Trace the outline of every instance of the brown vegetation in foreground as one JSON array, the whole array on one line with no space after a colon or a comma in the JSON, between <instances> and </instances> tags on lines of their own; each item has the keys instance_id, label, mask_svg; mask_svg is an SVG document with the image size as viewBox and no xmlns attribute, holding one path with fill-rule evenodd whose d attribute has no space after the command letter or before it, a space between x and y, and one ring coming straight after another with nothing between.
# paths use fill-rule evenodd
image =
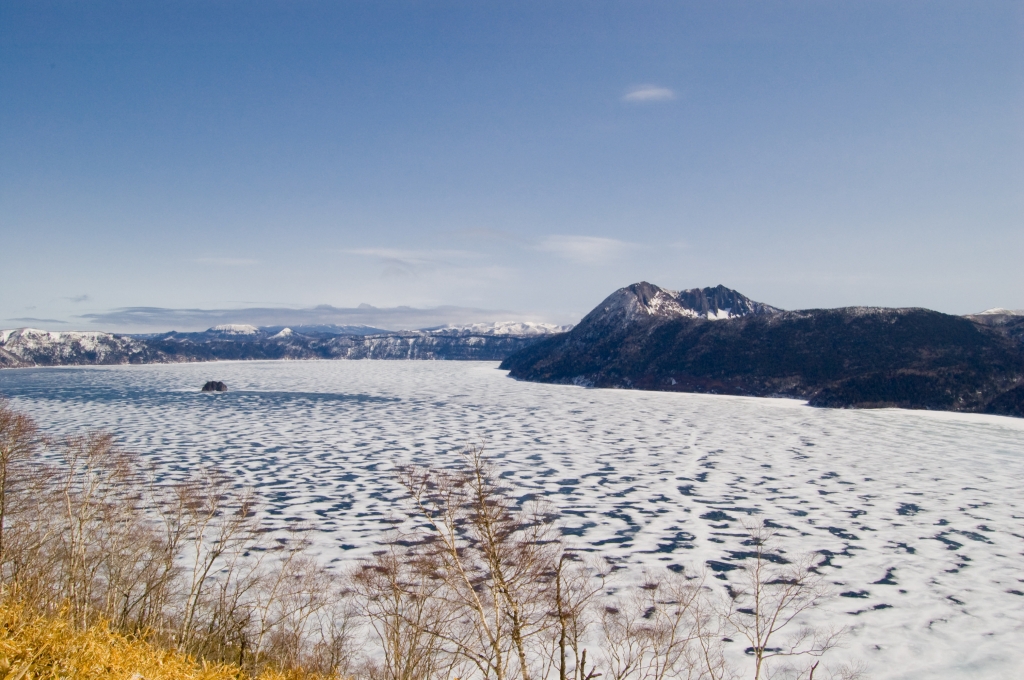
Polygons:
<instances>
[{"instance_id":1,"label":"brown vegetation in foreground","mask_svg":"<svg viewBox=\"0 0 1024 680\"><path fill-rule=\"evenodd\" d=\"M122 680L238 680L241 668L233 664L215 664L196 660L179 652L159 648L140 639L113 632L106 623L96 623L83 630L63 615L47 616L36 615L17 602L0 603L0 677L12 680L30 680L44 678L65 678L79 680L104 680L112 677ZM297 673L283 673L266 669L252 680L306 680L309 676Z\"/></svg>"},{"instance_id":2,"label":"brown vegetation in foreground","mask_svg":"<svg viewBox=\"0 0 1024 680\"><path fill-rule=\"evenodd\" d=\"M417 526L388 538L374 556L344 575L328 571L308 555L300 526L289 544L267 541L260 530L254 495L210 474L182 483L158 483L134 457L117 450L110 437L99 433L47 442L32 420L0 403L0 669L5 678L54 677L182 678L271 677L400 680L447 678L510 680L632 680L857 677L853 670L819 668L820 657L837 645L843 631L799 628L797 618L827 595L812 563L772 564L772 531L760 525L750 527L750 553L742 581L731 582L725 594L700 574L646 573L639 584L612 588L604 566L564 544L555 513L543 505L519 504L475 447L464 452L463 466L449 470L405 469L400 476ZM742 675L724 646L729 637L748 644Z\"/></svg>"}]
</instances>

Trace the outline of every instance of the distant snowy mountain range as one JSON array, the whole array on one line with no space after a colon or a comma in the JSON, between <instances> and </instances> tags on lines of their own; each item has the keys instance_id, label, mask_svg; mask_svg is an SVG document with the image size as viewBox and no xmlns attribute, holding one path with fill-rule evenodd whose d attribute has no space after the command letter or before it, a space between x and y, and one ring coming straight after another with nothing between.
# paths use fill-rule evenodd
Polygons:
<instances>
[{"instance_id":1,"label":"distant snowy mountain range","mask_svg":"<svg viewBox=\"0 0 1024 680\"><path fill-rule=\"evenodd\" d=\"M673 291L643 281L613 292L574 327L519 321L444 326L394 332L366 325L296 325L291 327L218 324L202 332L174 332L140 335L93 332L53 332L27 328L0 331L0 367L123 364L272 359L429 359L502 361L514 378L595 386L801 397L825 406L887 405L1024 414L1024 311L997 308L959 318L928 310L861 307L789 311L756 301L723 286Z\"/></svg>"},{"instance_id":2,"label":"distant snowy mountain range","mask_svg":"<svg viewBox=\"0 0 1024 680\"><path fill-rule=\"evenodd\" d=\"M0 367L10 367L188 362L227 359L452 359L501 360L540 338L569 330L571 326L515 321L446 326L412 331L392 331L366 326L346 326L324 325L288 327L260 327L238 324L221 324L202 332L182 333L177 332L137 335L90 332L47 331L29 328L0 331Z\"/></svg>"}]
</instances>

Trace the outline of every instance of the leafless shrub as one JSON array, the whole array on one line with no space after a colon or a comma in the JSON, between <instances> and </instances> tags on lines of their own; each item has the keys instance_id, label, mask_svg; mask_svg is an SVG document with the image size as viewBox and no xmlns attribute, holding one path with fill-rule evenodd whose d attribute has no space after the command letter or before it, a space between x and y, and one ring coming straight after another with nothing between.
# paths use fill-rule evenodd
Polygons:
<instances>
[{"instance_id":1,"label":"leafless shrub","mask_svg":"<svg viewBox=\"0 0 1024 680\"><path fill-rule=\"evenodd\" d=\"M728 603L719 613L727 626L749 644L747 651L753 658L753 676L755 680L780 676L813 678L822 656L839 644L846 631L841 628L799 626L799 620L802 614L820 605L830 594L829 588L809 556L782 565L771 559L777 546L775 530L762 522L746 525L752 554L746 561L738 589L730 587ZM842 677L856 677L851 669L838 670Z\"/></svg>"},{"instance_id":2,"label":"leafless shrub","mask_svg":"<svg viewBox=\"0 0 1024 680\"><path fill-rule=\"evenodd\" d=\"M554 608L552 615L556 617L558 623L553 632L556 637L557 657L552 665L557 668L559 680L592 680L600 675L596 670L587 666L586 639L594 622L593 603L604 586L604 576L584 556L563 548L556 567Z\"/></svg>"},{"instance_id":3,"label":"leafless shrub","mask_svg":"<svg viewBox=\"0 0 1024 680\"><path fill-rule=\"evenodd\" d=\"M446 641L457 638L460 632L459 621L447 605L442 590L446 584L438 576L438 566L432 555L425 551L403 547L404 539L396 537L369 561L361 565L352 577L361 610L376 636L382 654L380 659L366 668L370 677L385 680L410 680L442 676L458 662L446 650Z\"/></svg>"},{"instance_id":4,"label":"leafless shrub","mask_svg":"<svg viewBox=\"0 0 1024 680\"><path fill-rule=\"evenodd\" d=\"M479 446L464 450L464 468L454 471L407 470L401 480L426 525L416 553L429 568L429 578L436 585L430 597L441 602L443 627L427 627L429 637L441 640L444 653L470 663L482 677L494 679L544 677L555 667L561 677L569 677L568 650L584 655L580 647L586 603L596 593L566 553L551 515L540 505L517 506L506 489L500 487Z\"/></svg>"},{"instance_id":5,"label":"leafless shrub","mask_svg":"<svg viewBox=\"0 0 1024 680\"><path fill-rule=\"evenodd\" d=\"M4 399L0 399L0 565L6 564L7 543L9 539L7 535L7 528L13 497L18 490L18 486L24 476L24 467L35 455L41 443L36 424L28 417L12 410Z\"/></svg>"},{"instance_id":6,"label":"leafless shrub","mask_svg":"<svg viewBox=\"0 0 1024 680\"><path fill-rule=\"evenodd\" d=\"M720 648L719 627L713 624L703 576L688 578L682 574L668 572L661 575L646 574L647 578L640 586L605 604L602 614L605 654L608 677L617 680L665 680L669 678L714 679L729 677Z\"/></svg>"}]
</instances>

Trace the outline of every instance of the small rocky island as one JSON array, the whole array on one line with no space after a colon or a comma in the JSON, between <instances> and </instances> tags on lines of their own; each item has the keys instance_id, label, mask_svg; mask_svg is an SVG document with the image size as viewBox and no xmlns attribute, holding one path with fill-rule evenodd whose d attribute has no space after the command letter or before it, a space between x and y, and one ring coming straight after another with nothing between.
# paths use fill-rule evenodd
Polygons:
<instances>
[{"instance_id":1,"label":"small rocky island","mask_svg":"<svg viewBox=\"0 0 1024 680\"><path fill-rule=\"evenodd\" d=\"M224 382L218 381L209 381L204 384L201 391L204 392L226 392L228 388Z\"/></svg>"}]
</instances>

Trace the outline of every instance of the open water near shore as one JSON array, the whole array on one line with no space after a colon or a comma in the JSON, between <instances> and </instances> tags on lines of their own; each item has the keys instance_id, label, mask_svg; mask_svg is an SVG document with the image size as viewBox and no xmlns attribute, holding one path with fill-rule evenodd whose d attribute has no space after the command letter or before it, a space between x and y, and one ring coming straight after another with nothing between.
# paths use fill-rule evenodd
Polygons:
<instances>
[{"instance_id":1,"label":"open water near shore","mask_svg":"<svg viewBox=\"0 0 1024 680\"><path fill-rule=\"evenodd\" d=\"M91 429L112 430L122 446L140 453L166 479L179 478L207 465L257 489L265 502L263 521L283 535L288 524L310 522L320 556L340 568L372 552L392 520L404 517L401 491L393 476L397 464L453 465L466 444L482 444L516 494L542 496L561 511L568 540L613 562L630 579L647 566L692 569L708 563L726 578L744 550L741 521L756 517L776 523L787 554L818 552L838 595L808 620L852 627L848 643L833 659L863 659L871 678L1024 678L1024 419L895 410L853 411L813 409L797 401L582 388L514 382L492 362L298 361L0 370L0 392L54 434ZM231 390L221 395L198 392L205 380L224 380Z\"/></svg>"}]
</instances>

